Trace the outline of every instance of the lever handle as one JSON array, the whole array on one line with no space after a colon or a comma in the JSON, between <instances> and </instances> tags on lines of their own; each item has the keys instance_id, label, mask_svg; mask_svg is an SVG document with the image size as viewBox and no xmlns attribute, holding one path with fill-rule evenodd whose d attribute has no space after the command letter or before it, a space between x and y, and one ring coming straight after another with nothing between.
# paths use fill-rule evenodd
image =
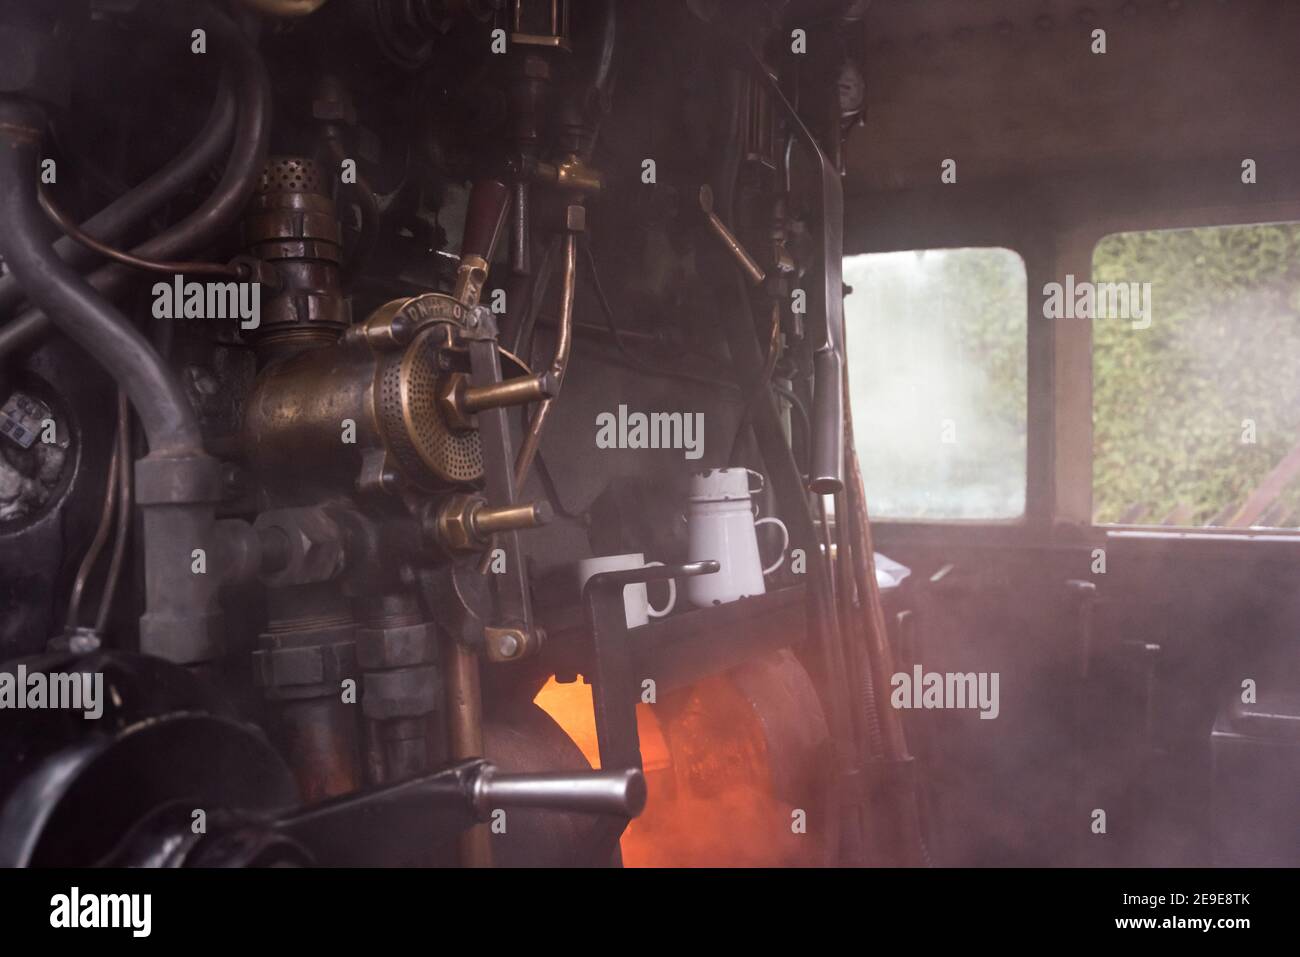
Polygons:
<instances>
[{"instance_id":1,"label":"lever handle","mask_svg":"<svg viewBox=\"0 0 1300 957\"><path fill-rule=\"evenodd\" d=\"M515 807L613 815L630 818L636 817L645 807L647 792L642 771L634 768L585 772L545 772L525 774L500 773L490 764L485 763L472 784L472 800L475 812L482 819L487 819L495 808Z\"/></svg>"},{"instance_id":2,"label":"lever handle","mask_svg":"<svg viewBox=\"0 0 1300 957\"><path fill-rule=\"evenodd\" d=\"M462 259L477 257L487 262L491 262L502 231L509 204L509 189L504 182L494 179L483 179L475 182L471 188L460 255Z\"/></svg>"},{"instance_id":3,"label":"lever handle","mask_svg":"<svg viewBox=\"0 0 1300 957\"><path fill-rule=\"evenodd\" d=\"M700 205L707 218L712 229L745 272L754 286L761 286L767 277L764 271L739 240L722 221L713 210L713 194L710 186L705 185L700 188L699 196Z\"/></svg>"},{"instance_id":4,"label":"lever handle","mask_svg":"<svg viewBox=\"0 0 1300 957\"><path fill-rule=\"evenodd\" d=\"M649 565L638 568L601 572L591 576L584 587L584 596L608 589L620 590L627 585L667 579L684 578L716 573L720 570L720 563L713 559L676 565Z\"/></svg>"},{"instance_id":5,"label":"lever handle","mask_svg":"<svg viewBox=\"0 0 1300 957\"><path fill-rule=\"evenodd\" d=\"M503 182L493 179L477 180L472 187L468 205L459 268L452 296L467 308L476 307L508 212L509 189Z\"/></svg>"}]
</instances>

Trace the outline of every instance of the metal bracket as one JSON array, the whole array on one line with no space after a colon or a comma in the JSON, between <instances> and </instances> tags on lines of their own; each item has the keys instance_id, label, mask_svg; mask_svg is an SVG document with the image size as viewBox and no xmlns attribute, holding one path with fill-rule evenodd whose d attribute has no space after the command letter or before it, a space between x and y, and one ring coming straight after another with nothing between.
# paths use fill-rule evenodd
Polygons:
<instances>
[{"instance_id":1,"label":"metal bracket","mask_svg":"<svg viewBox=\"0 0 1300 957\"><path fill-rule=\"evenodd\" d=\"M484 635L486 656L492 661L517 660L537 651L541 643L541 635L534 626L529 596L527 575L517 531L512 530L496 534L492 546L504 550L506 571L492 576L495 595L495 620L488 623ZM506 406L481 410L477 413L486 480L486 496L488 504L495 507L509 507L517 504L513 478L514 457ZM479 306L467 312L462 337L468 341L472 384L479 387L499 384L502 380L495 318L487 307Z\"/></svg>"},{"instance_id":2,"label":"metal bracket","mask_svg":"<svg viewBox=\"0 0 1300 957\"><path fill-rule=\"evenodd\" d=\"M721 568L717 561L703 561L673 566L654 566L597 573L586 582L583 594L585 615L590 635L589 663L584 673L592 686L595 721L602 769L642 768L635 709L638 698L638 686L632 673L629 636L635 629L628 629L623 593L626 586L660 580L690 577L715 573Z\"/></svg>"}]
</instances>

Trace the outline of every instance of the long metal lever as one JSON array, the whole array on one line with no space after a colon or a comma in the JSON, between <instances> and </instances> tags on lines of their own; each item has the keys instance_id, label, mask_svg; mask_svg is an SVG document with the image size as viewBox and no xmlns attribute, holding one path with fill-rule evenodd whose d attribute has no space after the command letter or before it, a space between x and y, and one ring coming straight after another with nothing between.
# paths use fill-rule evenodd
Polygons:
<instances>
[{"instance_id":1,"label":"long metal lever","mask_svg":"<svg viewBox=\"0 0 1300 957\"><path fill-rule=\"evenodd\" d=\"M525 774L499 774L490 763L480 771L474 784L473 797L474 808L480 819L487 820L494 808L517 807L558 810L567 812L602 814L630 818L636 817L644 809L647 791L642 771L633 768L576 773L568 772L549 772Z\"/></svg>"},{"instance_id":2,"label":"long metal lever","mask_svg":"<svg viewBox=\"0 0 1300 957\"><path fill-rule=\"evenodd\" d=\"M499 773L494 765L481 758L471 758L424 776L379 789L345 796L305 809L295 809L272 823L272 827L309 849L318 863L330 866L373 866L409 858L413 847L435 848L446 845L500 808L521 808L604 815L614 819L635 817L644 808L646 797L645 779L639 769L527 774Z\"/></svg>"}]
</instances>

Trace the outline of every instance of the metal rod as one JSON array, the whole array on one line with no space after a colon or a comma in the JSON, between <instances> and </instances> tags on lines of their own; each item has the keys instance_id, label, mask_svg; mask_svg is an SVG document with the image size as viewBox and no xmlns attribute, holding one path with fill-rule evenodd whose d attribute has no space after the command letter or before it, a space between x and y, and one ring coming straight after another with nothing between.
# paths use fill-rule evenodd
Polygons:
<instances>
[{"instance_id":1,"label":"metal rod","mask_svg":"<svg viewBox=\"0 0 1300 957\"><path fill-rule=\"evenodd\" d=\"M526 774L499 774L488 764L480 772L474 784L474 807L479 816L484 819L495 809L501 807L519 807L556 810L571 813L595 813L635 818L645 806L647 792L643 772L634 768L585 772L546 772Z\"/></svg>"},{"instance_id":2,"label":"metal rod","mask_svg":"<svg viewBox=\"0 0 1300 957\"><path fill-rule=\"evenodd\" d=\"M449 709L448 718L449 744L453 760L483 756L482 707L478 655L454 638L448 638L446 650L446 690ZM486 826L480 824L462 833L459 839L459 853L461 864L467 867L490 867L492 862L490 834Z\"/></svg>"},{"instance_id":3,"label":"metal rod","mask_svg":"<svg viewBox=\"0 0 1300 957\"><path fill-rule=\"evenodd\" d=\"M550 507L546 502L504 507L482 507L473 512L471 521L475 532L484 538L499 532L535 528L547 524L552 514Z\"/></svg>"},{"instance_id":4,"label":"metal rod","mask_svg":"<svg viewBox=\"0 0 1300 957\"><path fill-rule=\"evenodd\" d=\"M563 279L559 325L554 356L549 370L555 379L557 393L562 383L568 364L572 342L574 303L576 291L577 234L570 232L564 236L563 251ZM541 434L555 398L548 398L541 403L529 425L515 463L514 487L517 491L522 489L540 445Z\"/></svg>"},{"instance_id":5,"label":"metal rod","mask_svg":"<svg viewBox=\"0 0 1300 957\"><path fill-rule=\"evenodd\" d=\"M554 375L548 372L537 376L516 378L499 384L488 386L471 386L464 388L459 397L458 405L462 411L473 414L485 409L521 405L553 397L558 391Z\"/></svg>"},{"instance_id":6,"label":"metal rod","mask_svg":"<svg viewBox=\"0 0 1300 957\"><path fill-rule=\"evenodd\" d=\"M699 200L701 208L706 215L711 228L744 271L754 286L762 286L767 276L762 268L713 210L713 194L710 186L704 184L699 191Z\"/></svg>"}]
</instances>

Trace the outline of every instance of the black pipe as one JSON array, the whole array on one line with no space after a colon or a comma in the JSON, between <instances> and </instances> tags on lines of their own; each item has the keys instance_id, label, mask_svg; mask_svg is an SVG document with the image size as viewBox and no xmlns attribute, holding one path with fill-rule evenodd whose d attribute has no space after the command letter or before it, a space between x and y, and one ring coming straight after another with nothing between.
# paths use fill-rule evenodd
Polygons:
<instances>
[{"instance_id":1,"label":"black pipe","mask_svg":"<svg viewBox=\"0 0 1300 957\"><path fill-rule=\"evenodd\" d=\"M214 164L229 142L236 115L236 102L228 73L224 72L208 117L202 129L182 151L146 180L115 199L81 225L82 229L100 241L113 243L165 205ZM66 236L54 243L55 253L75 266L93 260L94 256L83 246ZM0 314L5 314L22 301L22 291L13 276L0 277Z\"/></svg>"},{"instance_id":2,"label":"black pipe","mask_svg":"<svg viewBox=\"0 0 1300 957\"><path fill-rule=\"evenodd\" d=\"M7 97L0 99L0 223L0 254L30 300L55 318L61 328L107 368L130 397L144 427L151 451L160 454L202 453L202 441L197 419L181 388L144 336L111 304L102 298L73 267L58 257L44 237L48 222L37 200L38 171L46 122L45 109L30 100Z\"/></svg>"},{"instance_id":3,"label":"black pipe","mask_svg":"<svg viewBox=\"0 0 1300 957\"><path fill-rule=\"evenodd\" d=\"M844 486L843 426L844 422L843 387L844 335L842 264L843 226L843 195L840 175L783 91L777 78L769 72L761 57L746 43L742 48L750 73L767 88L775 105L784 113L792 131L810 153L818 172L821 289L818 294L822 314L819 323L810 325L809 337L813 345L814 386L810 459L809 491L822 495L838 493Z\"/></svg>"},{"instance_id":4,"label":"black pipe","mask_svg":"<svg viewBox=\"0 0 1300 957\"><path fill-rule=\"evenodd\" d=\"M269 144L272 102L269 79L258 52L231 19L207 7L193 19L185 21L186 33L196 23L208 30L210 48L223 50L234 73L239 109L233 148L221 181L205 202L181 221L132 250L132 254L145 259L166 260L190 254L213 242L236 221L249 199L264 168ZM36 342L51 326L50 320L38 307L24 311L0 329L0 357ZM90 285L106 296L116 296L139 274L125 266L111 265L98 269L87 278ZM166 7L160 14L174 19L178 11Z\"/></svg>"}]
</instances>

